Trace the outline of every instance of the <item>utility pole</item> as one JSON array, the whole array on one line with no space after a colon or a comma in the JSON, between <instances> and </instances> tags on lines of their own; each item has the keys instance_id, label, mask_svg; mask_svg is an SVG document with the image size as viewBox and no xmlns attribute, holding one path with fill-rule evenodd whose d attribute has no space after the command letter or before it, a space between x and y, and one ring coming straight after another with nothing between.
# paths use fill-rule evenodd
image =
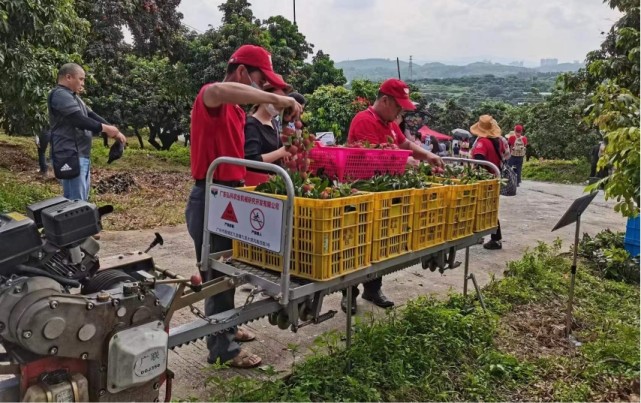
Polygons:
<instances>
[{"instance_id":1,"label":"utility pole","mask_svg":"<svg viewBox=\"0 0 641 403\"><path fill-rule=\"evenodd\" d=\"M293 0L293 21L296 26L296 0Z\"/></svg>"},{"instance_id":2,"label":"utility pole","mask_svg":"<svg viewBox=\"0 0 641 403\"><path fill-rule=\"evenodd\" d=\"M412 55L410 55L409 58L409 79L412 80L413 78L413 72L412 67L413 69L412 59Z\"/></svg>"}]
</instances>

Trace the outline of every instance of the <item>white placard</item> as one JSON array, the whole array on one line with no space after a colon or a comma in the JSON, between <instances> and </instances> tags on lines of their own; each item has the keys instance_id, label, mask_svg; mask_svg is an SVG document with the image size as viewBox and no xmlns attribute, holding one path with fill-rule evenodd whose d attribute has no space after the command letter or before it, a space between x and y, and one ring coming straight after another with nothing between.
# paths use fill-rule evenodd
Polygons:
<instances>
[{"instance_id":1,"label":"white placard","mask_svg":"<svg viewBox=\"0 0 641 403\"><path fill-rule=\"evenodd\" d=\"M335 145L335 137L333 132L319 132L315 134L315 138L319 141L324 145Z\"/></svg>"},{"instance_id":2,"label":"white placard","mask_svg":"<svg viewBox=\"0 0 641 403\"><path fill-rule=\"evenodd\" d=\"M284 201L255 193L218 185L212 185L211 189L207 227L210 232L257 246L274 252L281 253L282 245Z\"/></svg>"}]
</instances>

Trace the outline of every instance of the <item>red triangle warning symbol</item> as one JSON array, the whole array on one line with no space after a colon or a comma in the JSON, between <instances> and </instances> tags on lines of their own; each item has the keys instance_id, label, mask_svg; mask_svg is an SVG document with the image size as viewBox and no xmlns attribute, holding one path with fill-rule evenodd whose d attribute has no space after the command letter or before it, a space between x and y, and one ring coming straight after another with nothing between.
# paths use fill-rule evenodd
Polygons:
<instances>
[{"instance_id":1,"label":"red triangle warning symbol","mask_svg":"<svg viewBox=\"0 0 641 403\"><path fill-rule=\"evenodd\" d=\"M233 222L238 223L238 221L234 210L231 202L230 201L228 205L222 214L221 218L225 220Z\"/></svg>"}]
</instances>

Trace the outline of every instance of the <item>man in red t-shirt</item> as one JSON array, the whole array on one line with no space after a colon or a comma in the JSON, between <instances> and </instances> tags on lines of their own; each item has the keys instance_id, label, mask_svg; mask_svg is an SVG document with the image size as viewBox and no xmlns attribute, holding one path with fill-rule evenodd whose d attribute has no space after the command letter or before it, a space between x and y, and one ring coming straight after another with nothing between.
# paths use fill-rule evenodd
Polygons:
<instances>
[{"instance_id":1,"label":"man in red t-shirt","mask_svg":"<svg viewBox=\"0 0 641 403\"><path fill-rule=\"evenodd\" d=\"M401 149L412 150L414 159L424 160L433 165L443 166L440 157L424 149L419 145L407 139L400 129L399 125L394 121L404 111L411 111L416 109L409 96L410 91L408 87L403 81L396 79L388 79L382 83L375 103L366 110L356 114L350 125L348 136L348 144L357 141L367 141L372 144L394 143Z\"/></svg>"},{"instance_id":2,"label":"man in red t-shirt","mask_svg":"<svg viewBox=\"0 0 641 403\"><path fill-rule=\"evenodd\" d=\"M371 144L380 144L393 143L402 149L412 150L414 159L424 160L433 165L442 166L443 162L438 156L424 149L419 145L407 139L396 122L397 117L404 111L411 111L416 109L409 96L410 91L408 87L403 81L396 79L388 79L381 84L375 103L366 110L356 114L350 125L348 136L348 144L358 141L367 141ZM362 298L372 302L380 307L388 308L394 305L382 292L382 278L379 277L363 284L364 291ZM359 293L358 287L354 285L352 295L352 313L356 313L356 298ZM342 310L346 313L347 307L346 293L344 290L341 305Z\"/></svg>"},{"instance_id":3,"label":"man in red t-shirt","mask_svg":"<svg viewBox=\"0 0 641 403\"><path fill-rule=\"evenodd\" d=\"M516 125L514 131L514 135L508 139L511 155L511 156L508 162L510 166L514 167L514 169L517 175L517 184L520 185L521 181L521 175L524 157L526 156L526 148L528 143L527 139L523 134L523 125Z\"/></svg>"},{"instance_id":4,"label":"man in red t-shirt","mask_svg":"<svg viewBox=\"0 0 641 403\"><path fill-rule=\"evenodd\" d=\"M204 85L195 99L191 115L191 172L195 182L190 195L185 212L188 231L194 242L197 260L201 262L204 222L206 176L209 165L217 158L223 156L244 158L244 136L245 114L239 104L259 104L270 103L279 108L292 108L295 114L300 112L300 105L292 98L262 91L263 85L267 82L278 88L284 88L286 84L281 77L274 73L269 52L259 46L243 45L235 51L229 60L226 76L223 81ZM237 341L249 341L256 337L246 330L240 329L216 335L212 335L207 338L209 353L208 362L229 362L230 366L244 368L258 366L261 361L260 357L241 349ZM230 186L241 186L246 173L244 167L228 165L220 165L215 171L213 177L214 183ZM205 300L205 312L208 317L234 308L234 289ZM217 252L231 249L232 245L230 238L212 235L210 245L210 252ZM220 272L210 270L201 271L204 282L223 276Z\"/></svg>"}]
</instances>

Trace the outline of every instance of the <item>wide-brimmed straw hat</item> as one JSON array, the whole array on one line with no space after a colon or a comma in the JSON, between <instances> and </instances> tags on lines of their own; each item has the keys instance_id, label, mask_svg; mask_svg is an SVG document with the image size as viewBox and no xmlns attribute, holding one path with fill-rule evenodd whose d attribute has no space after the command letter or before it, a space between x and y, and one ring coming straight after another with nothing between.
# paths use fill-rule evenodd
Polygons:
<instances>
[{"instance_id":1,"label":"wide-brimmed straw hat","mask_svg":"<svg viewBox=\"0 0 641 403\"><path fill-rule=\"evenodd\" d=\"M470 127L470 132L478 137L483 137L496 138L501 136L501 130L496 121L491 115L482 115L477 123Z\"/></svg>"}]
</instances>

